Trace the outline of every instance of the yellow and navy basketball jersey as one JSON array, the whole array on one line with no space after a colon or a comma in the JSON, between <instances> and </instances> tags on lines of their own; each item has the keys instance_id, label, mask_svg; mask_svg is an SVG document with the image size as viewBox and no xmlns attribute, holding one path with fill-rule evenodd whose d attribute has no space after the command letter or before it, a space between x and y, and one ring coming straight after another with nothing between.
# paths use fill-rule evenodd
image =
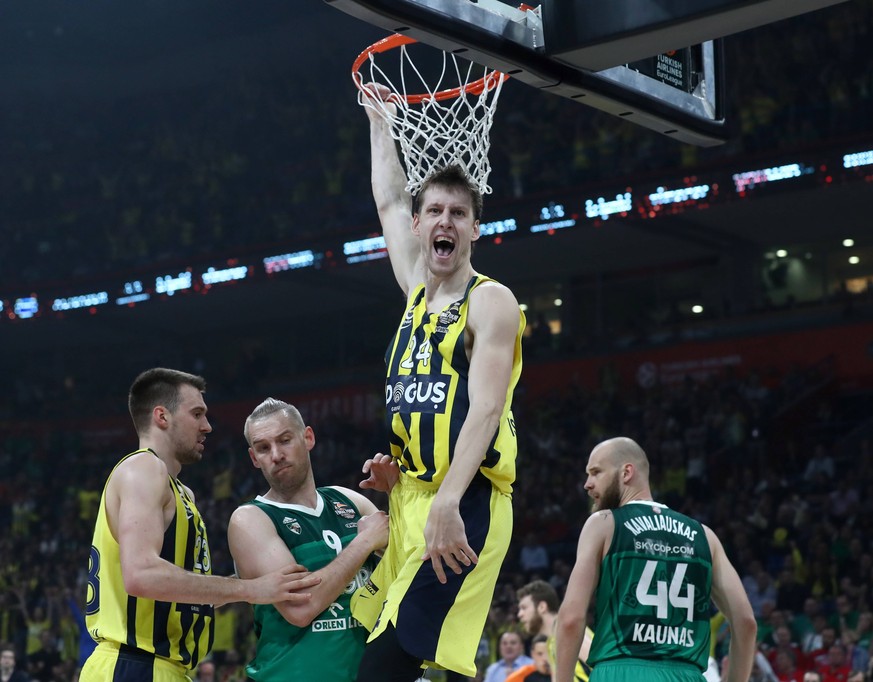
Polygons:
<instances>
[{"instance_id":1,"label":"yellow and navy basketball jersey","mask_svg":"<svg viewBox=\"0 0 873 682\"><path fill-rule=\"evenodd\" d=\"M130 596L125 591L120 562L119 546L111 532L105 512L106 487L104 487L90 551L88 591L85 614L88 631L96 642L108 641L133 647L180 663L192 670L212 647L214 634L213 606L158 601ZM211 574L211 560L204 522L188 492L178 480L168 476L168 482L175 499L175 516L165 532L160 557L193 573ZM113 470L129 457L150 450L138 450L122 459Z\"/></svg>"},{"instance_id":2,"label":"yellow and navy basketball jersey","mask_svg":"<svg viewBox=\"0 0 873 682\"><path fill-rule=\"evenodd\" d=\"M492 279L477 274L471 280L463 296L438 313L428 313L424 284L420 284L411 294L406 312L386 355L387 372L386 387L386 417L390 438L390 454L399 460L401 471L419 480L439 484L447 473L458 436L469 409L468 381L469 361L465 349L465 336L470 294L475 287ZM526 323L520 310L511 377L499 425L479 470L502 492L511 493L514 480L517 445L511 406L512 394L521 373L521 338Z\"/></svg>"},{"instance_id":3,"label":"yellow and navy basketball jersey","mask_svg":"<svg viewBox=\"0 0 873 682\"><path fill-rule=\"evenodd\" d=\"M574 682L588 682L592 668L584 661L578 658L574 671ZM552 670L556 669L556 643L554 635L548 637L547 643L549 662ZM590 628L586 627L586 635L593 640L594 633Z\"/></svg>"}]
</instances>

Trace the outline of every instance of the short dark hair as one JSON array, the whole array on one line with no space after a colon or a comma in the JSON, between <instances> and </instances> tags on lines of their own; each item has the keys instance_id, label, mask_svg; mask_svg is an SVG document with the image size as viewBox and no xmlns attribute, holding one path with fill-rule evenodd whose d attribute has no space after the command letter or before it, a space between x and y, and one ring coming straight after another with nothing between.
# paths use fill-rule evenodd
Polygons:
<instances>
[{"instance_id":1,"label":"short dark hair","mask_svg":"<svg viewBox=\"0 0 873 682\"><path fill-rule=\"evenodd\" d=\"M419 214L421 207L421 200L427 190L434 186L455 189L460 189L469 193L473 210L473 216L475 220L481 220L483 205L483 198L477 187L473 184L469 176L459 164L452 164L438 169L431 173L423 183L414 199L414 213Z\"/></svg>"},{"instance_id":2,"label":"short dark hair","mask_svg":"<svg viewBox=\"0 0 873 682\"><path fill-rule=\"evenodd\" d=\"M177 370L162 368L152 368L139 374L130 387L128 399L128 406L136 431L140 435L148 430L151 420L151 415L154 408L160 405L166 408L171 413L175 413L181 402L179 395L180 386L190 385L202 392L206 390L206 382L202 377Z\"/></svg>"},{"instance_id":3,"label":"short dark hair","mask_svg":"<svg viewBox=\"0 0 873 682\"><path fill-rule=\"evenodd\" d=\"M560 605L560 601L557 593L554 587L550 584L542 580L535 580L518 589L516 595L519 601L526 596L530 596L535 606L540 602L545 602L550 613L557 613Z\"/></svg>"},{"instance_id":4,"label":"short dark hair","mask_svg":"<svg viewBox=\"0 0 873 682\"><path fill-rule=\"evenodd\" d=\"M548 635L544 634L537 634L531 641L531 649L535 645L539 643L547 643L549 639Z\"/></svg>"}]
</instances>

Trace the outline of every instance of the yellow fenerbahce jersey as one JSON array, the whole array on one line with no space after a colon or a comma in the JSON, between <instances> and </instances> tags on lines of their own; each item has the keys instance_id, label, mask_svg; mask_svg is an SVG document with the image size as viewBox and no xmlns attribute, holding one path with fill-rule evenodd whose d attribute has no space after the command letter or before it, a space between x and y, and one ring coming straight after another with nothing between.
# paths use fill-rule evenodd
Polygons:
<instances>
[{"instance_id":1,"label":"yellow fenerbahce jersey","mask_svg":"<svg viewBox=\"0 0 873 682\"><path fill-rule=\"evenodd\" d=\"M592 669L588 664L580 659L577 660L574 672L574 678L575 682L589 682L589 677L591 673ZM556 643L554 635L548 637L547 643L549 662L552 670L556 669ZM594 633L590 628L586 627L586 635L593 641Z\"/></svg>"},{"instance_id":2,"label":"yellow fenerbahce jersey","mask_svg":"<svg viewBox=\"0 0 873 682\"><path fill-rule=\"evenodd\" d=\"M125 592L120 563L119 546L110 530L106 516L104 487L90 551L88 591L85 614L88 631L96 642L109 641L130 646L180 663L192 669L212 648L214 633L212 605L197 605L158 601L130 596ZM168 483L175 498L175 516L165 532L160 556L171 563L194 573L211 574L211 561L205 525L192 499L178 480L168 476ZM115 467L129 457L150 450L138 450L122 459Z\"/></svg>"},{"instance_id":3,"label":"yellow fenerbahce jersey","mask_svg":"<svg viewBox=\"0 0 873 682\"><path fill-rule=\"evenodd\" d=\"M492 279L476 274L467 286L464 296L437 313L428 314L424 284L420 284L410 295L408 308L386 355L387 372L386 387L386 417L390 438L390 454L399 460L401 471L419 480L440 484L447 473L458 436L469 409L468 383L469 363L464 344L470 293L477 286ZM526 323L520 310L511 377L498 429L479 470L502 492L510 494L515 477L517 445L511 406L512 394L521 373L521 338Z\"/></svg>"}]
</instances>

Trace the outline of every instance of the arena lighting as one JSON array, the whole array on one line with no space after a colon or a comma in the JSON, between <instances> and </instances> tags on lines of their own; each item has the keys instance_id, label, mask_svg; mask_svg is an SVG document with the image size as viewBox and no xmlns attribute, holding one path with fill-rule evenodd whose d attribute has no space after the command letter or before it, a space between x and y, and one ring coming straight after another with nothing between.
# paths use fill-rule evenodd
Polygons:
<instances>
[{"instance_id":1,"label":"arena lighting","mask_svg":"<svg viewBox=\"0 0 873 682\"><path fill-rule=\"evenodd\" d=\"M150 299L150 294L144 291L144 287L141 280L135 280L124 283L123 288L124 296L115 299L116 305L133 305L137 303L146 301Z\"/></svg>"},{"instance_id":2,"label":"arena lighting","mask_svg":"<svg viewBox=\"0 0 873 682\"><path fill-rule=\"evenodd\" d=\"M602 196L595 200L590 199L585 201L586 217L591 219L598 218L605 220L611 215L625 213L629 213L632 208L632 195L629 191L616 195L614 200L607 201Z\"/></svg>"},{"instance_id":3,"label":"arena lighting","mask_svg":"<svg viewBox=\"0 0 873 682\"><path fill-rule=\"evenodd\" d=\"M346 242L343 245L343 252L346 257L346 262L350 264L369 261L386 258L388 254L385 240L383 236L379 236Z\"/></svg>"},{"instance_id":4,"label":"arena lighting","mask_svg":"<svg viewBox=\"0 0 873 682\"><path fill-rule=\"evenodd\" d=\"M34 317L39 311L38 299L34 294L33 296L17 298L14 303L13 309L14 315L20 319L28 319Z\"/></svg>"},{"instance_id":5,"label":"arena lighting","mask_svg":"<svg viewBox=\"0 0 873 682\"><path fill-rule=\"evenodd\" d=\"M117 305L130 305L146 301L150 299L150 294L146 293L138 293L117 298L115 301Z\"/></svg>"},{"instance_id":6,"label":"arena lighting","mask_svg":"<svg viewBox=\"0 0 873 682\"><path fill-rule=\"evenodd\" d=\"M698 201L705 198L709 194L710 188L708 184L669 190L664 187L658 187L655 192L648 195L648 199L652 206L657 206Z\"/></svg>"},{"instance_id":7,"label":"arena lighting","mask_svg":"<svg viewBox=\"0 0 873 682\"><path fill-rule=\"evenodd\" d=\"M797 178L814 171L811 167L796 163L756 170L747 171L731 175L736 191L739 193L752 189L763 184Z\"/></svg>"},{"instance_id":8,"label":"arena lighting","mask_svg":"<svg viewBox=\"0 0 873 682\"><path fill-rule=\"evenodd\" d=\"M501 220L485 223L480 223L480 237L485 236L490 236L517 231L517 224L516 219L512 218Z\"/></svg>"},{"instance_id":9,"label":"arena lighting","mask_svg":"<svg viewBox=\"0 0 873 682\"><path fill-rule=\"evenodd\" d=\"M703 306L698 304L694 305L693 305L691 309L692 313L697 314L702 314L704 310Z\"/></svg>"},{"instance_id":10,"label":"arena lighting","mask_svg":"<svg viewBox=\"0 0 873 682\"><path fill-rule=\"evenodd\" d=\"M776 256L779 258L784 258L788 255L786 250L784 249L780 249L776 251Z\"/></svg>"},{"instance_id":11,"label":"arena lighting","mask_svg":"<svg viewBox=\"0 0 873 682\"><path fill-rule=\"evenodd\" d=\"M563 302L561 298L556 298L553 302L553 303L555 307L559 307L562 306Z\"/></svg>"},{"instance_id":12,"label":"arena lighting","mask_svg":"<svg viewBox=\"0 0 873 682\"><path fill-rule=\"evenodd\" d=\"M854 265L859 263L860 261L859 257L857 256L850 256L848 260L849 263Z\"/></svg>"},{"instance_id":13,"label":"arena lighting","mask_svg":"<svg viewBox=\"0 0 873 682\"><path fill-rule=\"evenodd\" d=\"M550 232L575 226L577 222L575 217L568 215L563 203L549 202L550 203L540 208L538 214L538 219L545 222L540 222L533 225L529 228L531 233Z\"/></svg>"},{"instance_id":14,"label":"arena lighting","mask_svg":"<svg viewBox=\"0 0 873 682\"><path fill-rule=\"evenodd\" d=\"M217 270L211 266L207 271L202 274L201 279L204 284L208 286L232 281L236 281L244 279L248 276L248 266L239 266Z\"/></svg>"},{"instance_id":15,"label":"arena lighting","mask_svg":"<svg viewBox=\"0 0 873 682\"><path fill-rule=\"evenodd\" d=\"M188 289L192 287L192 278L190 270L174 275L168 275L158 276L155 281L155 292L161 294L166 294L171 297L177 291Z\"/></svg>"},{"instance_id":16,"label":"arena lighting","mask_svg":"<svg viewBox=\"0 0 873 682\"><path fill-rule=\"evenodd\" d=\"M51 308L55 312L84 308L88 308L109 303L109 294L105 291L54 299Z\"/></svg>"},{"instance_id":17,"label":"arena lighting","mask_svg":"<svg viewBox=\"0 0 873 682\"><path fill-rule=\"evenodd\" d=\"M519 305L519 309L523 312L526 312L528 309L528 305L524 303L520 303Z\"/></svg>"},{"instance_id":18,"label":"arena lighting","mask_svg":"<svg viewBox=\"0 0 873 682\"><path fill-rule=\"evenodd\" d=\"M344 267L346 263L385 257L382 237L371 231L360 239L343 243L342 237L320 245L321 250L307 249L283 254L234 259L221 259L211 269L206 262L180 267L181 274L141 272L134 281L100 281L86 285L93 288L91 294L81 294L82 288L73 278L67 289L47 295L37 290L19 300L19 309L24 320L34 316L60 315L78 305L83 307L103 291L107 292L107 303L130 307L154 300L166 300L171 292L184 288L234 281L236 277L246 282L284 271L310 267ZM722 168L695 178L665 177L648 183L636 192L628 186L610 202L605 199L611 195L599 188L598 195L587 202L576 192L569 191L553 194L550 202L515 201L508 209L516 216L480 224L480 233L496 242L506 235L517 238L540 232L548 234L579 225L581 211L569 208L585 204L587 219L602 220L616 213L626 213L629 220L657 218L688 206L711 208L737 200L748 200L755 195L746 191L730 192L719 191L732 177L731 170ZM772 183L804 176L823 186L832 179L848 183L869 182L870 165L861 171L843 170L873 162L873 150L845 155L838 153L824 153L809 162L780 165L781 161L761 162L766 168L733 174L733 186L747 190L765 183ZM6 318L16 321L16 293L0 291L1 310ZM57 307L46 304L42 311L35 302L40 298L58 303ZM846 248L854 247L857 240L847 237L838 239ZM340 244L346 257L334 260L332 254L340 252ZM797 256L812 260L813 254L801 252ZM771 250L764 255L769 261L777 257ZM631 196L634 192L639 196L635 203ZM694 186L683 186L693 180Z\"/></svg>"},{"instance_id":19,"label":"arena lighting","mask_svg":"<svg viewBox=\"0 0 873 682\"><path fill-rule=\"evenodd\" d=\"M859 152L848 154L843 156L843 167L847 169L852 168L869 165L873 164L873 150Z\"/></svg>"},{"instance_id":20,"label":"arena lighting","mask_svg":"<svg viewBox=\"0 0 873 682\"><path fill-rule=\"evenodd\" d=\"M301 268L313 267L320 258L322 254L316 255L311 249L298 252L266 257L263 260L264 268L267 274Z\"/></svg>"}]
</instances>

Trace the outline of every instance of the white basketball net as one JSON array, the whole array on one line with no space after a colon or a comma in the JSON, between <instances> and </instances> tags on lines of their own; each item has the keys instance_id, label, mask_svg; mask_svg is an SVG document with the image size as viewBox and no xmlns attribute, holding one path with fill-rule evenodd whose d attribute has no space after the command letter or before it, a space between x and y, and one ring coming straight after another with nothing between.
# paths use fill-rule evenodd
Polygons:
<instances>
[{"instance_id":1,"label":"white basketball net","mask_svg":"<svg viewBox=\"0 0 873 682\"><path fill-rule=\"evenodd\" d=\"M429 85L413 62L405 44L397 48L400 61L399 77L393 80L376 63L374 51L369 54L368 66L364 65L352 74L359 88L358 103L376 111L389 123L392 137L400 143L406 166L407 190L414 196L432 171L454 164L461 166L482 195L490 193L491 189L487 182L491 169L488 154L490 147L489 134L497 101L506 75L471 62L463 66L454 54L442 52L442 70L434 85ZM365 96L360 88L368 81L388 86L393 94L388 103ZM459 89L457 96L445 96L446 90ZM472 87L476 80L483 78L484 87ZM368 70L369 80L362 72Z\"/></svg>"}]
</instances>

